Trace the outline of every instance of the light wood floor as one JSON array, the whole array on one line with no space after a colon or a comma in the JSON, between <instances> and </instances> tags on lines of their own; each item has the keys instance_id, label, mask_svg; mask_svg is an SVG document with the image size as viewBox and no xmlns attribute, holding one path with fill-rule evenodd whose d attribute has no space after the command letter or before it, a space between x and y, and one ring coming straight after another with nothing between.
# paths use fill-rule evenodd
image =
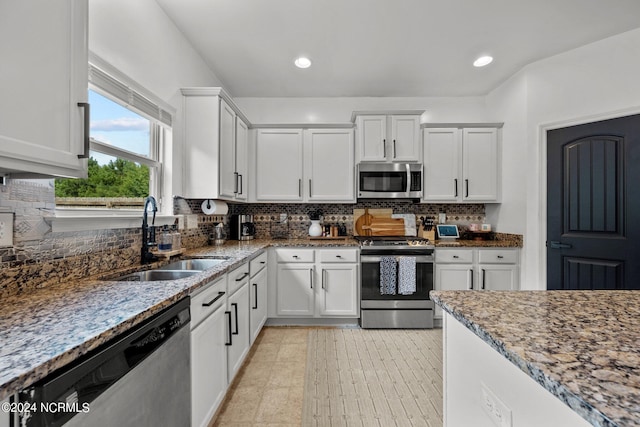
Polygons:
<instances>
[{"instance_id":1,"label":"light wood floor","mask_svg":"<svg viewBox=\"0 0 640 427\"><path fill-rule=\"evenodd\" d=\"M275 427L306 426L415 426L442 427L442 330L364 330L358 329L265 327L261 333L232 385L212 426L270 426Z\"/></svg>"}]
</instances>

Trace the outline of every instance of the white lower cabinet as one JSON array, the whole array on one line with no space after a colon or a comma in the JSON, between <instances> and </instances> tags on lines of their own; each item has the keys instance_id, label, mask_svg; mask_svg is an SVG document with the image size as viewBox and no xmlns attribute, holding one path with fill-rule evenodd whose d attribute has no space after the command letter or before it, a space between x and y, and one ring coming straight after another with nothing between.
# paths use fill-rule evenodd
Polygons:
<instances>
[{"instance_id":1,"label":"white lower cabinet","mask_svg":"<svg viewBox=\"0 0 640 427\"><path fill-rule=\"evenodd\" d=\"M358 249L286 249L276 249L277 270L276 275L276 315L284 317L358 317L359 311Z\"/></svg>"},{"instance_id":2,"label":"white lower cabinet","mask_svg":"<svg viewBox=\"0 0 640 427\"><path fill-rule=\"evenodd\" d=\"M267 274L268 270L266 266L267 254L266 251L250 262L250 271L251 277L249 282L250 302L250 342L252 345L265 323L267 318L268 309L267 297L268 293L267 288Z\"/></svg>"},{"instance_id":3,"label":"white lower cabinet","mask_svg":"<svg viewBox=\"0 0 640 427\"><path fill-rule=\"evenodd\" d=\"M358 270L357 264L322 264L320 272L321 278L321 286L318 294L319 298L319 314L322 316L330 316L349 317L358 316L358 287L350 285L353 283L357 284Z\"/></svg>"},{"instance_id":4,"label":"white lower cabinet","mask_svg":"<svg viewBox=\"0 0 640 427\"><path fill-rule=\"evenodd\" d=\"M469 248L465 249L453 248L437 248L435 252L435 268L434 289L439 290L519 290L519 262L520 250L509 248ZM435 318L442 318L442 310L436 305Z\"/></svg>"},{"instance_id":5,"label":"white lower cabinet","mask_svg":"<svg viewBox=\"0 0 640 427\"><path fill-rule=\"evenodd\" d=\"M227 366L228 382L231 383L242 364L249 350L249 288L248 281L245 281L236 292L229 297L228 302L228 316L230 316L231 329L231 334L227 348Z\"/></svg>"},{"instance_id":6,"label":"white lower cabinet","mask_svg":"<svg viewBox=\"0 0 640 427\"><path fill-rule=\"evenodd\" d=\"M288 263L277 265L277 281L276 285L277 299L277 314L288 316L314 316L314 279L315 265L304 263L300 264Z\"/></svg>"},{"instance_id":7,"label":"white lower cabinet","mask_svg":"<svg viewBox=\"0 0 640 427\"><path fill-rule=\"evenodd\" d=\"M191 375L192 427L198 427L207 426L224 398L228 386L226 364L227 358L227 343L226 288L226 274L212 283L191 299L192 326L191 335Z\"/></svg>"}]
</instances>

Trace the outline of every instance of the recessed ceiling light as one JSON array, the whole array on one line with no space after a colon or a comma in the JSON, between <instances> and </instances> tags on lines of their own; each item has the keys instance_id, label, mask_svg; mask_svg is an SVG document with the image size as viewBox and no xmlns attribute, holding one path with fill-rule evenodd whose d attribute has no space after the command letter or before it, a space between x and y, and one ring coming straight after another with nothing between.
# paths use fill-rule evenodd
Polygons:
<instances>
[{"instance_id":1,"label":"recessed ceiling light","mask_svg":"<svg viewBox=\"0 0 640 427\"><path fill-rule=\"evenodd\" d=\"M481 67L485 66L489 64L493 61L493 57L489 56L481 56L474 61L473 64L476 67Z\"/></svg>"},{"instance_id":2,"label":"recessed ceiling light","mask_svg":"<svg viewBox=\"0 0 640 427\"><path fill-rule=\"evenodd\" d=\"M299 68L307 68L311 66L311 62L309 58L303 57L299 57L294 61L295 65Z\"/></svg>"}]
</instances>

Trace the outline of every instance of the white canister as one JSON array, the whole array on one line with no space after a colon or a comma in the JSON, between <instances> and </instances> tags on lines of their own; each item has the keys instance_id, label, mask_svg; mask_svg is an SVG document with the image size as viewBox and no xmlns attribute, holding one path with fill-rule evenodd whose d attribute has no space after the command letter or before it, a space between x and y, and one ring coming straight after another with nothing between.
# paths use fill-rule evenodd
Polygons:
<instances>
[{"instance_id":1,"label":"white canister","mask_svg":"<svg viewBox=\"0 0 640 427\"><path fill-rule=\"evenodd\" d=\"M320 220L311 220L311 224L309 230L309 236L314 237L318 237L322 235L322 228L320 224Z\"/></svg>"}]
</instances>

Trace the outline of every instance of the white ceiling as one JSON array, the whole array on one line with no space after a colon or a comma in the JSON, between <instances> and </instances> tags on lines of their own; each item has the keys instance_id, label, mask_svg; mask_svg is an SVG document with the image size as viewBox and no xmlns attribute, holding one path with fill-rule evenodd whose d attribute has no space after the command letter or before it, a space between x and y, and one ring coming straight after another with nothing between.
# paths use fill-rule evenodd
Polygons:
<instances>
[{"instance_id":1,"label":"white ceiling","mask_svg":"<svg viewBox=\"0 0 640 427\"><path fill-rule=\"evenodd\" d=\"M205 60L234 97L324 97L347 96L472 96L486 94L528 63L613 35L640 27L640 1L636 0L156 0ZM491 54L496 60L482 70L472 66L473 60L482 54ZM314 63L306 70L297 69L292 62L298 55L307 55ZM607 61L605 57L593 61Z\"/></svg>"}]
</instances>

